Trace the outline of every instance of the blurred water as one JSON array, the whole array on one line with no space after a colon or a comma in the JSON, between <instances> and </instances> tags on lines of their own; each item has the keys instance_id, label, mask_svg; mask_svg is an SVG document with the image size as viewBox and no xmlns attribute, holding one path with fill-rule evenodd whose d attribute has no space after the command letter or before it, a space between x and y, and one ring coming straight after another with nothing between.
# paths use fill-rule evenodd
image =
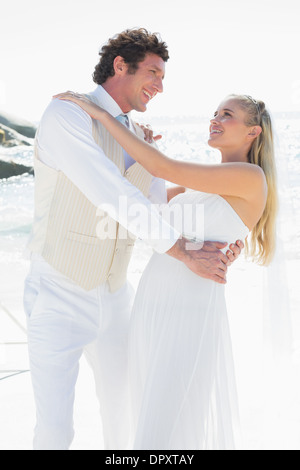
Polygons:
<instances>
[{"instance_id":1,"label":"blurred water","mask_svg":"<svg viewBox=\"0 0 300 470\"><path fill-rule=\"evenodd\" d=\"M279 188L281 205L280 222L281 237L287 242L285 248L289 257L300 257L300 115L299 118L275 119L276 147L278 172L280 181ZM15 256L17 252L21 253L26 243L31 227L33 216L34 176L24 175L0 181L0 253ZM208 128L208 119L189 117L177 119L172 118L168 119L157 119L153 124L159 133L163 134L164 138L159 144L161 150L171 157L191 161L196 161L204 163L219 162L219 153L207 146ZM10 149L1 148L0 158L11 159L18 163L33 165L33 149L29 147L17 147Z\"/></svg>"}]
</instances>

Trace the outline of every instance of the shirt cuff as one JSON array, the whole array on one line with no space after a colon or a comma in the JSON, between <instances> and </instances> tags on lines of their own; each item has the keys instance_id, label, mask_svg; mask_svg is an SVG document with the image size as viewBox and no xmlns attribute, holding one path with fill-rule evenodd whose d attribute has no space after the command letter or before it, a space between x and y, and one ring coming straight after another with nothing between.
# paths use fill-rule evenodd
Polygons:
<instances>
[{"instance_id":1,"label":"shirt cuff","mask_svg":"<svg viewBox=\"0 0 300 470\"><path fill-rule=\"evenodd\" d=\"M162 237L159 239L144 239L145 242L152 247L154 251L160 254L163 254L169 251L176 243L181 236L181 233L174 229L168 225L166 228L169 233L168 232L168 237L167 239L167 234L166 232L166 237Z\"/></svg>"}]
</instances>

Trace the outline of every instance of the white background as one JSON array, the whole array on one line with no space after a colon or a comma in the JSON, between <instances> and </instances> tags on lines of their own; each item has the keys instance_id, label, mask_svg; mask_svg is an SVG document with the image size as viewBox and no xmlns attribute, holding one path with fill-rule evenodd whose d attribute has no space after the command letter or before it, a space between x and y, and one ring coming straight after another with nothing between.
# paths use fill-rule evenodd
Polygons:
<instances>
[{"instance_id":1,"label":"white background","mask_svg":"<svg viewBox=\"0 0 300 470\"><path fill-rule=\"evenodd\" d=\"M113 1L93 0L11 0L1 4L0 53L0 108L37 122L53 94L70 89L76 91L89 91L94 88L91 76L98 59L98 51L108 38L127 28L144 27L153 32L160 32L163 39L168 44L171 58L167 66L164 94L156 98L150 106L148 115L211 115L223 97L230 93L245 93L264 100L272 111L300 111L300 64L298 54L300 39L299 14L299 0L253 0L249 2L241 0L153 0L149 3L138 0L117 0Z\"/></svg>"}]
</instances>

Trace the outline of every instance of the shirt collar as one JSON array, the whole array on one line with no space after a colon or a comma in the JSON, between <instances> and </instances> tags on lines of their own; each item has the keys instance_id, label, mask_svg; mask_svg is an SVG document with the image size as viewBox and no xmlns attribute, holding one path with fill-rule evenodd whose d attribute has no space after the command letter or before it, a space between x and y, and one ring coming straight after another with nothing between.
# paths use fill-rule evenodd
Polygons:
<instances>
[{"instance_id":1,"label":"shirt collar","mask_svg":"<svg viewBox=\"0 0 300 470\"><path fill-rule=\"evenodd\" d=\"M98 85L98 86L91 94L96 98L99 103L100 106L102 107L114 117L116 117L123 113L120 107L112 97L106 91L101 85Z\"/></svg>"}]
</instances>

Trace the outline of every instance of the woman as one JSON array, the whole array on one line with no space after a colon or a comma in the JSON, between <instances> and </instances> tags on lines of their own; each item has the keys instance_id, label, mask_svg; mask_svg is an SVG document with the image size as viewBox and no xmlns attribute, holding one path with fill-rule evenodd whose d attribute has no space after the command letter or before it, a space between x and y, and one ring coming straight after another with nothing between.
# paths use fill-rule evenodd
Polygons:
<instances>
[{"instance_id":1,"label":"woman","mask_svg":"<svg viewBox=\"0 0 300 470\"><path fill-rule=\"evenodd\" d=\"M235 426L238 422L237 401L230 339L223 285L196 276L182 263L166 255L154 254L143 275L137 293L133 310L131 338L131 375L134 445L134 449L235 449ZM153 175L194 190L176 196L169 204L190 205L202 204L204 208L204 239L231 241L237 239L245 239L249 233L246 251L253 259L262 264L268 264L272 258L275 246L275 221L277 209L276 180L271 119L263 103L248 96L231 95L222 102L211 121L209 145L221 151L222 161L217 165L206 165L172 160L132 134L105 112L82 96L67 93L57 96L63 99L68 99L78 104L95 119L99 119L128 153ZM183 233L187 239L192 234Z\"/></svg>"}]
</instances>

